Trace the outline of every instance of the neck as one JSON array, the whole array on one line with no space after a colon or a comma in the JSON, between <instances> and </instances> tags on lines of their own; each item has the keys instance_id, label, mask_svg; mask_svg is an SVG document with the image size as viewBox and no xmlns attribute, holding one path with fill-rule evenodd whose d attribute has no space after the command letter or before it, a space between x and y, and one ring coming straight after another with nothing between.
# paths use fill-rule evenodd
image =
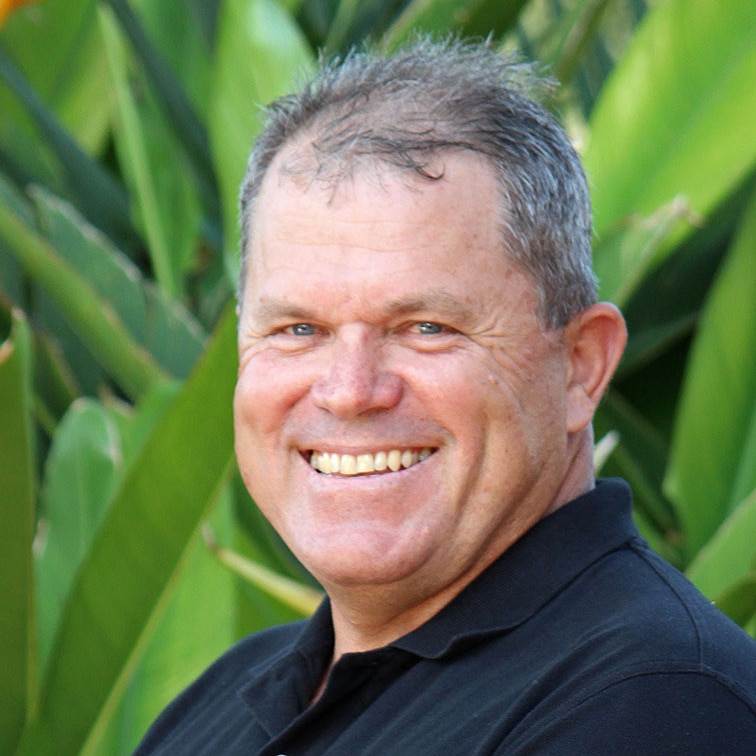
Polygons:
<instances>
[{"instance_id":1,"label":"neck","mask_svg":"<svg viewBox=\"0 0 756 756\"><path fill-rule=\"evenodd\" d=\"M403 600L404 592L399 593L393 586L368 586L364 588L351 588L347 591L329 590L334 628L334 663L342 654L368 651L385 646L419 627L438 612L458 594L469 581L460 586L452 585L418 603L409 603Z\"/></svg>"}]
</instances>

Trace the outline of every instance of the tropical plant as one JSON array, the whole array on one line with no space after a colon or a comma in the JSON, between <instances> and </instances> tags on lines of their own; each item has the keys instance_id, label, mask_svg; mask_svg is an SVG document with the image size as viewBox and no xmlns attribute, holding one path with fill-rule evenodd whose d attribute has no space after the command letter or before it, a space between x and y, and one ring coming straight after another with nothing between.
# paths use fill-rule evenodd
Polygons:
<instances>
[{"instance_id":1,"label":"tropical plant","mask_svg":"<svg viewBox=\"0 0 756 756\"><path fill-rule=\"evenodd\" d=\"M3 0L0 4L0 220L0 396L0 584L4 603L0 612L0 752L21 754L128 753L158 710L217 654L246 632L310 612L320 593L247 498L233 463L231 407L236 358L233 301L238 251L236 196L261 104L290 89L297 71L312 65L318 47L337 53L370 36L395 46L416 29L488 36L539 60L564 83L553 103L583 152L595 195L595 261L604 296L623 306L631 330L627 355L596 420L599 436L617 439L603 472L624 475L635 488L637 522L650 542L752 633L756 633L756 146L751 132L756 116L756 5L750 0L658 0L647 8L641 0L190 0L181 4L165 0Z\"/></svg>"}]
</instances>

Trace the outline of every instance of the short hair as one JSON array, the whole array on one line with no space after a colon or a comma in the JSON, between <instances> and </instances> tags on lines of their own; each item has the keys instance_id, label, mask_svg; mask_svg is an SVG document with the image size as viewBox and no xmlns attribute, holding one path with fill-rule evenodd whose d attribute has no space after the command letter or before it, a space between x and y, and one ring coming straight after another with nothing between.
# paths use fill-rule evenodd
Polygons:
<instances>
[{"instance_id":1,"label":"short hair","mask_svg":"<svg viewBox=\"0 0 756 756\"><path fill-rule=\"evenodd\" d=\"M388 56L375 49L352 50L344 59L321 60L317 74L298 93L285 96L268 105L266 123L252 150L241 192L241 222L242 232L240 302L246 277L255 203L268 168L282 149L306 138L313 150L313 160L302 161L293 169L316 179L338 183L366 164L380 164L435 180L444 175L433 171L436 157L450 151L470 151L484 156L493 169L500 185L502 209L500 220L503 249L512 261L533 278L538 299L538 317L547 328L561 328L596 299L596 283L591 264L591 212L589 191L580 159L565 133L551 113L534 99L552 85L535 74L532 67L498 53L488 41L436 40L424 36Z\"/></svg>"}]
</instances>

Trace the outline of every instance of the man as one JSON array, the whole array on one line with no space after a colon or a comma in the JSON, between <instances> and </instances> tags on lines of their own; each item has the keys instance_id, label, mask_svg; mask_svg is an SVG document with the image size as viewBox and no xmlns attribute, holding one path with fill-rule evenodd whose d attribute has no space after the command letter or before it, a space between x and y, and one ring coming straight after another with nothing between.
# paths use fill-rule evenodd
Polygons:
<instances>
[{"instance_id":1,"label":"man","mask_svg":"<svg viewBox=\"0 0 756 756\"><path fill-rule=\"evenodd\" d=\"M139 754L570 754L617 753L751 754L756 752L756 644L706 602L683 577L652 554L631 523L629 491L621 481L593 481L591 418L624 349L626 330L617 308L597 301L590 261L590 211L587 187L578 158L552 116L518 91L523 73L485 46L423 41L387 59L358 54L325 69L302 93L277 102L252 154L242 193L243 257L239 302L239 375L234 407L238 464L251 495L295 554L321 583L329 596L311 620L265 631L240 642L173 703L152 728Z\"/></svg>"}]
</instances>

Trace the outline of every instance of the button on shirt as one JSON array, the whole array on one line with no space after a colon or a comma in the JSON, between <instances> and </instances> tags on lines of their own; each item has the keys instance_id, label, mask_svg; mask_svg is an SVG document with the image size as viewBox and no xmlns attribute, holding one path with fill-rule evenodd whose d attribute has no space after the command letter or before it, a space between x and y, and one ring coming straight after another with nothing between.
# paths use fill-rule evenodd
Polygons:
<instances>
[{"instance_id":1,"label":"button on shirt","mask_svg":"<svg viewBox=\"0 0 756 756\"><path fill-rule=\"evenodd\" d=\"M756 643L701 596L683 576L650 551L631 522L629 489L623 481L610 480L543 519L431 620L385 648L342 656L330 671L325 689L315 704L309 705L330 663L334 643L329 604L326 600L310 620L267 630L242 640L171 704L147 734L136 754L258 754L262 756L368 755L599 754L720 754L752 756L756 751Z\"/></svg>"}]
</instances>

